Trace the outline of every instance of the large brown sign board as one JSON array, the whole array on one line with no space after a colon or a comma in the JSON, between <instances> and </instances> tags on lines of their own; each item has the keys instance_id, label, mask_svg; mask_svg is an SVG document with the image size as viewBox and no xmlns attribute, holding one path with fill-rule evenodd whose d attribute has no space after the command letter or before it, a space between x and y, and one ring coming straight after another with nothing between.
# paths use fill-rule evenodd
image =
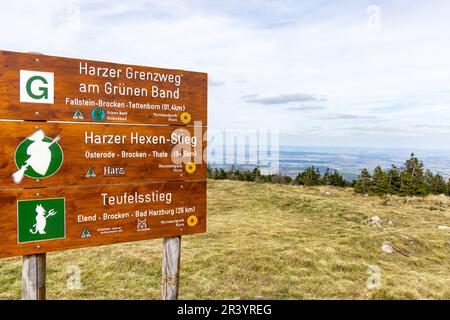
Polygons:
<instances>
[{"instance_id":1,"label":"large brown sign board","mask_svg":"<svg viewBox=\"0 0 450 320\"><path fill-rule=\"evenodd\" d=\"M206 129L198 127L120 125L91 124L15 122L1 122L0 139L2 143L0 151L0 188L26 188L56 186L85 185L169 181L178 181L206 179L206 165L203 159L206 145L204 134ZM59 140L49 148L51 152L58 151L62 154L61 164L57 163L54 168L49 167L45 175L41 175L28 166L23 173L24 176L20 182L15 182L12 175L20 169L32 156L28 154L33 137L42 131L49 142L57 136Z\"/></svg>"},{"instance_id":2,"label":"large brown sign board","mask_svg":"<svg viewBox=\"0 0 450 320\"><path fill-rule=\"evenodd\" d=\"M172 237L206 231L206 137L207 75L203 73L100 62L95 61L0 51L0 181L0 257L25 255L164 237Z\"/></svg>"},{"instance_id":3,"label":"large brown sign board","mask_svg":"<svg viewBox=\"0 0 450 320\"><path fill-rule=\"evenodd\" d=\"M49 120L75 121L79 122L98 121L126 123L166 124L175 125L197 125L206 126L207 116L206 112L207 98L207 74L196 72L136 66L79 59L65 58L35 54L0 51L0 119Z\"/></svg>"},{"instance_id":4,"label":"large brown sign board","mask_svg":"<svg viewBox=\"0 0 450 320\"><path fill-rule=\"evenodd\" d=\"M0 258L7 257L118 243L157 238L206 232L206 182L202 181L188 182L150 183L101 186L12 190L0 190L2 209L0 220L0 233L2 237L0 243ZM39 226L35 225L36 211L45 211L47 225L43 234L39 234ZM32 212L29 208L36 208Z\"/></svg>"}]
</instances>

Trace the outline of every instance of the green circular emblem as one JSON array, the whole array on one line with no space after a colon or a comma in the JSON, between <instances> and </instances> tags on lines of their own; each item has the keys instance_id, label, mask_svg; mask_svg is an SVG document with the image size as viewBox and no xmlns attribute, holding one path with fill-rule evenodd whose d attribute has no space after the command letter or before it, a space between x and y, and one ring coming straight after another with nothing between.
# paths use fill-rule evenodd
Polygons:
<instances>
[{"instance_id":1,"label":"green circular emblem","mask_svg":"<svg viewBox=\"0 0 450 320\"><path fill-rule=\"evenodd\" d=\"M106 115L105 111L101 108L96 108L91 111L92 118L93 120L100 121L104 120Z\"/></svg>"},{"instance_id":2,"label":"green circular emblem","mask_svg":"<svg viewBox=\"0 0 450 320\"><path fill-rule=\"evenodd\" d=\"M24 175L31 178L40 179L49 177L56 173L61 167L63 160L63 152L60 146L57 142L59 139L52 139L48 137L44 137L38 140L28 138L20 143L15 152L15 162L18 169L20 169L16 173L22 172L22 176ZM20 183L21 179L18 180Z\"/></svg>"}]
</instances>

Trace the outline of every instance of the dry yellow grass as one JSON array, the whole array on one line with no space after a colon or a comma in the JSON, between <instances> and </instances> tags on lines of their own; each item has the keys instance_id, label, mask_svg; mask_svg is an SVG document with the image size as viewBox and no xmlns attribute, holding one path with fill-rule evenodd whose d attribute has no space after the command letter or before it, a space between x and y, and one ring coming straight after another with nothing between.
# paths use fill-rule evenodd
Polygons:
<instances>
[{"instance_id":1,"label":"dry yellow grass","mask_svg":"<svg viewBox=\"0 0 450 320\"><path fill-rule=\"evenodd\" d=\"M439 225L450 225L450 200L446 197L410 198L389 197L383 198L358 196L350 189L338 189L330 187L307 188L226 181L208 181L208 230L206 234L182 237L180 299L424 299L450 299L450 231L438 229ZM148 241L47 254L47 294L49 299L159 299L159 289L162 239ZM20 257L0 260L0 299L20 299ZM82 289L68 290L66 286L67 270L68 265L78 265L81 270ZM371 291L366 286L368 265L377 265L381 271L381 288ZM396 252L389 254L380 251L381 246L386 240L408 256ZM381 217L381 228L367 225L363 222L372 215Z\"/></svg>"}]
</instances>

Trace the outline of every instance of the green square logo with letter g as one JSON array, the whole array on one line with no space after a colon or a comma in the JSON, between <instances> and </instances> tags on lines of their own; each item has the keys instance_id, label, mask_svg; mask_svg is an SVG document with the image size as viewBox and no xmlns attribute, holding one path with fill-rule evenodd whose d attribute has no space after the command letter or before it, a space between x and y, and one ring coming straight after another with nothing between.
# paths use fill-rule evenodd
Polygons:
<instances>
[{"instance_id":1,"label":"green square logo with letter g","mask_svg":"<svg viewBox=\"0 0 450 320\"><path fill-rule=\"evenodd\" d=\"M54 104L54 73L50 72L44 72L24 70L20 70L20 102L33 103Z\"/></svg>"},{"instance_id":2,"label":"green square logo with letter g","mask_svg":"<svg viewBox=\"0 0 450 320\"><path fill-rule=\"evenodd\" d=\"M17 203L17 221L18 243L22 243L46 240L58 239L65 238L66 233L65 222L65 198L52 198L54 199L20 200Z\"/></svg>"}]
</instances>

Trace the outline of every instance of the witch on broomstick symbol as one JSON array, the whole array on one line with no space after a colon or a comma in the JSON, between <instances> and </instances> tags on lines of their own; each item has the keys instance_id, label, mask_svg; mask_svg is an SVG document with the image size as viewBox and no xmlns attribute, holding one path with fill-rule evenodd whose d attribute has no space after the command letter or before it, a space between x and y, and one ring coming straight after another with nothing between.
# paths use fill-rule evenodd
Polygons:
<instances>
[{"instance_id":1,"label":"witch on broomstick symbol","mask_svg":"<svg viewBox=\"0 0 450 320\"><path fill-rule=\"evenodd\" d=\"M28 168L32 168L35 172L43 176L47 174L52 158L52 153L50 147L60 139L59 135L50 142L44 141L45 137L45 134L43 130L39 129L26 139L33 141L27 148L26 152L29 157L25 162L25 164L21 166L19 170L12 174L13 181L17 184L21 182Z\"/></svg>"}]
</instances>

